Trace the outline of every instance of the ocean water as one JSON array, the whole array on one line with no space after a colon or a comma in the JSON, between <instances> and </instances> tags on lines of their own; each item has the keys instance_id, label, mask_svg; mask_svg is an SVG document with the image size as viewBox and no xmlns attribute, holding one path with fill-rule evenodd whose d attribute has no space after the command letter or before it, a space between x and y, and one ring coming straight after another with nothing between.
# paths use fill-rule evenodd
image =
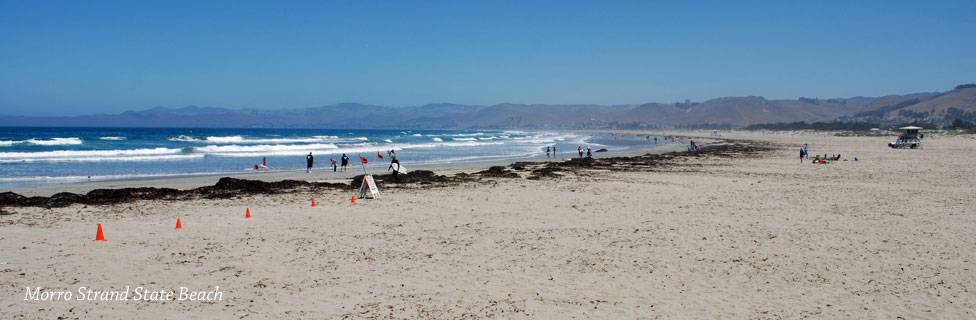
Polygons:
<instances>
[{"instance_id":1,"label":"ocean water","mask_svg":"<svg viewBox=\"0 0 976 320\"><path fill-rule=\"evenodd\" d=\"M428 165L497 160L545 158L545 146L555 146L562 157L576 156L576 147L606 148L613 151L647 147L652 143L642 139L629 139L572 132L550 132L483 130L352 130L278 129L82 128L36 128L0 127L0 188L93 181L198 175L231 174L255 172L254 166L267 159L268 168L260 171L290 171L305 170L306 156L310 151L315 158L315 170L331 169L330 158L338 161L343 153L349 156L351 165L360 166L359 154L374 162L389 162L388 150L394 150L400 161L406 168L416 168ZM385 157L384 161L376 158L377 151Z\"/></svg>"}]
</instances>

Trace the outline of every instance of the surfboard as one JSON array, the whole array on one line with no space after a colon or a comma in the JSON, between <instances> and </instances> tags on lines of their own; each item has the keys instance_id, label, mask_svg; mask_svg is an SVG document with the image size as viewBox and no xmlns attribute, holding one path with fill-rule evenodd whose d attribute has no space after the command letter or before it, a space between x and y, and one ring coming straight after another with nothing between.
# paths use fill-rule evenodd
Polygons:
<instances>
[{"instance_id":1,"label":"surfboard","mask_svg":"<svg viewBox=\"0 0 976 320\"><path fill-rule=\"evenodd\" d=\"M399 173L406 173L406 168L398 163L394 163L393 162L392 167L393 170L398 172Z\"/></svg>"}]
</instances>

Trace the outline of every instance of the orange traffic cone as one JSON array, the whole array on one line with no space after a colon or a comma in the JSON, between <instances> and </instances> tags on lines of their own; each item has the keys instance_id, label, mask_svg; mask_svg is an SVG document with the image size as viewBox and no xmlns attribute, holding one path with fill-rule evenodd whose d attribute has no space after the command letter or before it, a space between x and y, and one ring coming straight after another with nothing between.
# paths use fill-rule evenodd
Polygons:
<instances>
[{"instance_id":1,"label":"orange traffic cone","mask_svg":"<svg viewBox=\"0 0 976 320\"><path fill-rule=\"evenodd\" d=\"M175 229L182 229L181 222L182 221L178 218Z\"/></svg>"},{"instance_id":2,"label":"orange traffic cone","mask_svg":"<svg viewBox=\"0 0 976 320\"><path fill-rule=\"evenodd\" d=\"M249 218L247 219L251 218L251 215L248 207L247 209L245 218Z\"/></svg>"},{"instance_id":3,"label":"orange traffic cone","mask_svg":"<svg viewBox=\"0 0 976 320\"><path fill-rule=\"evenodd\" d=\"M314 198L312 198L312 202L311 206L314 207L316 207L316 204Z\"/></svg>"},{"instance_id":4,"label":"orange traffic cone","mask_svg":"<svg viewBox=\"0 0 976 320\"><path fill-rule=\"evenodd\" d=\"M107 241L104 237L101 224L98 224L98 226L96 238L94 241Z\"/></svg>"},{"instance_id":5,"label":"orange traffic cone","mask_svg":"<svg viewBox=\"0 0 976 320\"><path fill-rule=\"evenodd\" d=\"M351 199L351 204L356 204L356 199L354 195L353 195Z\"/></svg>"}]
</instances>

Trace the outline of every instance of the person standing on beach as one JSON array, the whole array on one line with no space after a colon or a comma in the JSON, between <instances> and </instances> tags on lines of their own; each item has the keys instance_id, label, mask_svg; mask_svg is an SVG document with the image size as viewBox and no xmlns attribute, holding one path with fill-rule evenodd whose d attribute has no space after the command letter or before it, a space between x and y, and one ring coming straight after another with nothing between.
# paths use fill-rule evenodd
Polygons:
<instances>
[{"instance_id":1,"label":"person standing on beach","mask_svg":"<svg viewBox=\"0 0 976 320\"><path fill-rule=\"evenodd\" d=\"M314 158L311 152L307 155L306 160L307 158L307 172L308 174L311 170L313 166L314 160Z\"/></svg>"},{"instance_id":2,"label":"person standing on beach","mask_svg":"<svg viewBox=\"0 0 976 320\"><path fill-rule=\"evenodd\" d=\"M330 158L331 164L332 164L334 168L334 172L337 172L337 163L336 159L332 158Z\"/></svg>"},{"instance_id":3,"label":"person standing on beach","mask_svg":"<svg viewBox=\"0 0 976 320\"><path fill-rule=\"evenodd\" d=\"M802 164L803 159L805 155L805 152L801 147L800 152L800 161Z\"/></svg>"},{"instance_id":4,"label":"person standing on beach","mask_svg":"<svg viewBox=\"0 0 976 320\"><path fill-rule=\"evenodd\" d=\"M587 150L586 153L587 157L592 157L592 148L588 146L586 150Z\"/></svg>"},{"instance_id":5,"label":"person standing on beach","mask_svg":"<svg viewBox=\"0 0 976 320\"><path fill-rule=\"evenodd\" d=\"M550 148L548 145L546 149L546 155L548 159L550 156Z\"/></svg>"},{"instance_id":6,"label":"person standing on beach","mask_svg":"<svg viewBox=\"0 0 976 320\"><path fill-rule=\"evenodd\" d=\"M396 156L392 156L391 164L390 165L388 169L388 170L392 170L392 177L396 180L398 181L398 173L400 169L400 165L398 160L397 160ZM396 166L393 165L396 164Z\"/></svg>"},{"instance_id":7,"label":"person standing on beach","mask_svg":"<svg viewBox=\"0 0 976 320\"><path fill-rule=\"evenodd\" d=\"M578 151L580 159L581 158L583 158L583 148L580 146L578 146Z\"/></svg>"},{"instance_id":8,"label":"person standing on beach","mask_svg":"<svg viewBox=\"0 0 976 320\"><path fill-rule=\"evenodd\" d=\"M658 138L656 135L654 138L654 143L657 144L658 144Z\"/></svg>"},{"instance_id":9,"label":"person standing on beach","mask_svg":"<svg viewBox=\"0 0 976 320\"><path fill-rule=\"evenodd\" d=\"M266 167L267 165L266 161L266 157L263 157L262 161L262 165Z\"/></svg>"},{"instance_id":10,"label":"person standing on beach","mask_svg":"<svg viewBox=\"0 0 976 320\"><path fill-rule=\"evenodd\" d=\"M556 158L556 147L554 144L552 147L552 152L553 158Z\"/></svg>"},{"instance_id":11,"label":"person standing on beach","mask_svg":"<svg viewBox=\"0 0 976 320\"><path fill-rule=\"evenodd\" d=\"M341 169L342 167L343 171L346 171L349 161L349 158L345 155L347 154L343 154L341 158Z\"/></svg>"}]
</instances>

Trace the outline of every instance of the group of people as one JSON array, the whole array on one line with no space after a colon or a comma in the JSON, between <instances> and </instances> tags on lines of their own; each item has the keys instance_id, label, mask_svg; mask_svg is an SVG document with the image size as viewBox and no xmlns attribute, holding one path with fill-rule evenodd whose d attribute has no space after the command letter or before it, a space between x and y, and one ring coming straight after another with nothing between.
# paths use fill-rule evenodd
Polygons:
<instances>
[{"instance_id":1,"label":"group of people","mask_svg":"<svg viewBox=\"0 0 976 320\"><path fill-rule=\"evenodd\" d=\"M584 155L584 150L585 150L586 156L587 157L592 157L592 148L588 146L588 147L584 149L583 147L582 146L578 146L578 154L581 159ZM554 146L547 146L546 149L546 157L550 159L550 152L552 158L556 158L556 147Z\"/></svg>"},{"instance_id":2,"label":"group of people","mask_svg":"<svg viewBox=\"0 0 976 320\"><path fill-rule=\"evenodd\" d=\"M346 154L343 154L341 158L341 168L337 163L337 160L333 158L330 159L334 172L340 171L339 168L342 171L346 171L349 164L349 159ZM306 157L307 166L306 173L310 173L314 165L314 157L311 151Z\"/></svg>"},{"instance_id":3,"label":"group of people","mask_svg":"<svg viewBox=\"0 0 976 320\"><path fill-rule=\"evenodd\" d=\"M547 146L546 149L546 157L549 158L550 158L550 151L551 149L552 157L552 158L556 158L556 146L552 145L554 146Z\"/></svg>"},{"instance_id":4,"label":"group of people","mask_svg":"<svg viewBox=\"0 0 976 320\"><path fill-rule=\"evenodd\" d=\"M262 160L262 164L255 164L254 167L255 170L268 169L266 157L265 156Z\"/></svg>"},{"instance_id":5,"label":"group of people","mask_svg":"<svg viewBox=\"0 0 976 320\"><path fill-rule=\"evenodd\" d=\"M339 162L333 158L330 159L334 172L343 171L347 171L349 164L349 158L346 154L342 154ZM398 173L401 171L399 162L397 158L394 150L389 150L388 153L391 157L391 162L388 171L392 170L392 175L394 179L398 180ZM314 157L311 151L306 157L307 164L306 173L310 173L314 165Z\"/></svg>"},{"instance_id":6,"label":"group of people","mask_svg":"<svg viewBox=\"0 0 976 320\"><path fill-rule=\"evenodd\" d=\"M592 148L588 146L585 150L586 152L586 157L592 157ZM580 159L581 158L583 157L584 149L580 146L578 146L578 151Z\"/></svg>"},{"instance_id":7,"label":"group of people","mask_svg":"<svg viewBox=\"0 0 976 320\"><path fill-rule=\"evenodd\" d=\"M657 136L654 136L653 140L654 142L654 144L658 144L658 140L659 140ZM650 141L652 136L648 135L644 138L648 141ZM666 138L663 140L667 140Z\"/></svg>"},{"instance_id":8,"label":"group of people","mask_svg":"<svg viewBox=\"0 0 976 320\"><path fill-rule=\"evenodd\" d=\"M812 161L812 163L825 163L828 161L841 161L842 155L839 153L835 155L829 155L825 153L822 157L818 153ZM804 158L809 158L808 149L808 145L804 144L800 149L800 158L801 164ZM854 157L854 161L858 161L858 157Z\"/></svg>"}]
</instances>

